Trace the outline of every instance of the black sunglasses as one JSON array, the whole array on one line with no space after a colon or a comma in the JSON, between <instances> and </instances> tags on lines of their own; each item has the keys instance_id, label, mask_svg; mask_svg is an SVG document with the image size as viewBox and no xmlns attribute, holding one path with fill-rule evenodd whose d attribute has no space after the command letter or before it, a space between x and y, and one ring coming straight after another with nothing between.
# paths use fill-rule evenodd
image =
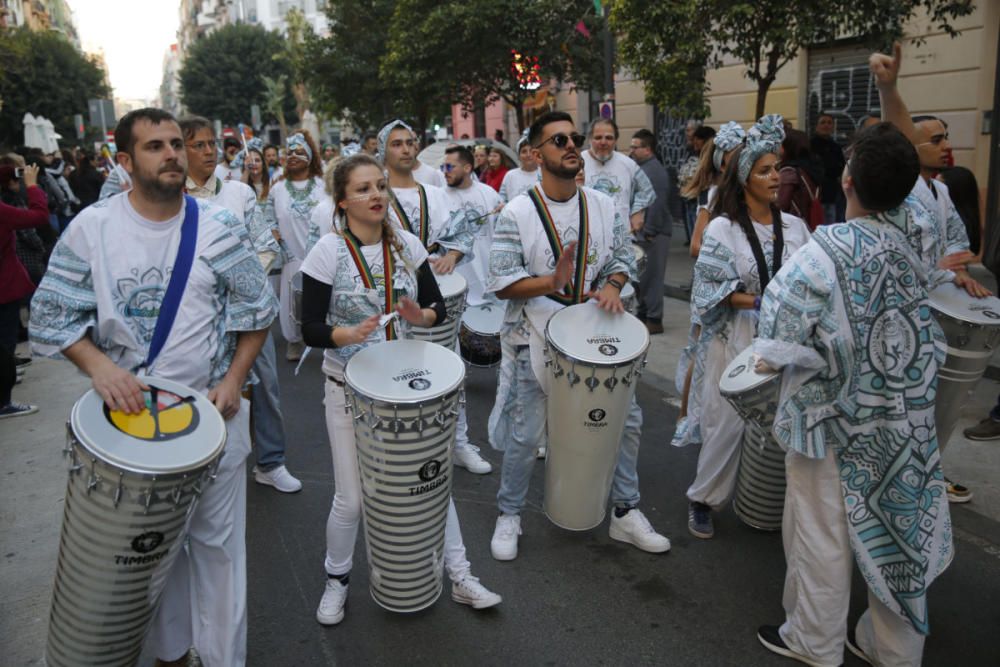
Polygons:
<instances>
[{"instance_id":1,"label":"black sunglasses","mask_svg":"<svg viewBox=\"0 0 1000 667\"><path fill-rule=\"evenodd\" d=\"M540 150L546 143L551 142L559 149L564 149L568 146L568 141L572 140L575 147L579 148L583 146L586 139L584 135L577 133L557 133L534 147Z\"/></svg>"}]
</instances>

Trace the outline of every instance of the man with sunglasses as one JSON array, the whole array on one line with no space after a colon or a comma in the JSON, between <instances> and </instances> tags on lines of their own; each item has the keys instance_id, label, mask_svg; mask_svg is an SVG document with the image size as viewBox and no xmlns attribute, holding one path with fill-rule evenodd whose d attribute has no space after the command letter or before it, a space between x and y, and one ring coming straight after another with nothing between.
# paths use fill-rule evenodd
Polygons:
<instances>
[{"instance_id":1,"label":"man with sunglasses","mask_svg":"<svg viewBox=\"0 0 1000 667\"><path fill-rule=\"evenodd\" d=\"M456 145L447 148L441 168L447 183L445 190L449 203L454 226L453 233L468 235L474 239L470 260L458 266L458 272L467 280L469 287L467 305L476 306L493 300L493 296L486 296L484 287L488 271L489 253L495 216L503 204L496 190L473 178L474 157L467 147Z\"/></svg>"},{"instance_id":2,"label":"man with sunglasses","mask_svg":"<svg viewBox=\"0 0 1000 667\"><path fill-rule=\"evenodd\" d=\"M489 422L490 444L504 453L497 507L500 511L491 543L491 553L498 560L511 560L517 557L518 537L522 532L520 512L524 507L537 447L545 445L547 397L540 383L545 377L542 338L550 316L564 307L565 299L552 299L569 285L573 288L573 303L593 298L602 309L623 314L620 291L635 274L635 258L628 243L625 223L610 198L588 187L578 187L574 179L583 164L579 151L585 138L576 133L571 117L563 112L547 112L531 125L528 140L542 172L542 183L511 200L498 219L490 254L488 290L508 302L501 338L503 352L496 401ZM637 465L642 413L634 398L626 422L610 497L615 506L609 531L612 539L630 543L647 552L660 553L670 550L670 540L656 533L637 506L639 499ZM583 275L574 278L578 242L585 243ZM579 238L581 226L589 230L584 239Z\"/></svg>"},{"instance_id":3,"label":"man with sunglasses","mask_svg":"<svg viewBox=\"0 0 1000 667\"><path fill-rule=\"evenodd\" d=\"M246 226L253 249L266 273L281 250L258 209L256 194L250 186L237 180L222 180L216 171L217 155L217 140L211 121L202 117L190 116L180 119L179 123L185 142L188 167L186 190L192 197L209 201L229 211ZM255 482L271 486L284 493L298 492L302 487L301 482L289 473L285 465L285 441L273 338L269 332L261 351L254 363L253 370L259 381L254 387L251 408L254 441L257 451L257 463L253 470Z\"/></svg>"},{"instance_id":4,"label":"man with sunglasses","mask_svg":"<svg viewBox=\"0 0 1000 667\"><path fill-rule=\"evenodd\" d=\"M947 166L950 150L947 127L940 119L932 116L911 116L896 86L901 62L901 44L895 43L893 56L876 53L870 57L870 68L879 92L883 118L898 127L917 149L921 175L904 203L911 216L911 241L916 247L929 275L928 291L945 282L951 282L967 291L969 295L980 298L991 295L989 290L971 277L966 266L977 257L971 252L966 228L951 199L946 185L933 177ZM959 503L970 502L973 494L968 488L945 477L948 501ZM940 442L942 451L948 442Z\"/></svg>"},{"instance_id":5,"label":"man with sunglasses","mask_svg":"<svg viewBox=\"0 0 1000 667\"><path fill-rule=\"evenodd\" d=\"M401 120L393 120L386 124L377 134L377 152L386 168L390 193L388 217L392 224L420 238L430 254L429 262L436 274L450 274L463 258L471 252L474 237L467 232L455 234L453 227L449 203L443 189L419 183L415 175L417 144L412 128ZM469 442L466 410L463 404L459 409L455 448L455 463L475 474L486 474L492 471L492 465L482 458L477 447Z\"/></svg>"},{"instance_id":6,"label":"man with sunglasses","mask_svg":"<svg viewBox=\"0 0 1000 667\"><path fill-rule=\"evenodd\" d=\"M600 118L592 123L590 129L590 148L582 153L585 169L587 186L606 194L614 200L617 214L629 225L630 232L637 233L642 229L645 219L645 209L651 205L656 197L652 184L636 162L615 150L619 132L616 122L609 118Z\"/></svg>"}]
</instances>

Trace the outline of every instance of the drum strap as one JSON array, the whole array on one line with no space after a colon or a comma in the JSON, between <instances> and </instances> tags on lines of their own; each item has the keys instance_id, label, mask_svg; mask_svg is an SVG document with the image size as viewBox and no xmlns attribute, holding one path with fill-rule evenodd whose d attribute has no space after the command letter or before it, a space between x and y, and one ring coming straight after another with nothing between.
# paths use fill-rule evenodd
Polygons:
<instances>
[{"instance_id":1,"label":"drum strap","mask_svg":"<svg viewBox=\"0 0 1000 667\"><path fill-rule=\"evenodd\" d=\"M755 261L761 286L761 296L769 282L771 274L768 269L760 241L751 221L750 226L751 232L747 236ZM777 273L781 267L783 252L783 225L780 214L776 209L772 208L772 228L774 236L773 253L773 274Z\"/></svg>"},{"instance_id":2,"label":"drum strap","mask_svg":"<svg viewBox=\"0 0 1000 667\"><path fill-rule=\"evenodd\" d=\"M589 231L589 211L586 198L582 191L578 189L579 209L579 220L578 241L574 280L564 288L563 293L556 293L545 295L549 298L564 306L582 303L586 294L586 277ZM554 259L558 261L562 253L562 244L555 223L539 190L539 185L526 191L535 207L547 237Z\"/></svg>"},{"instance_id":3,"label":"drum strap","mask_svg":"<svg viewBox=\"0 0 1000 667\"><path fill-rule=\"evenodd\" d=\"M422 245L426 248L429 234L429 216L427 198L425 189L423 185L418 183L417 187L418 191L420 208L419 215L419 230L414 230L413 225L399 203L395 195L390 188L390 204L401 224L405 230L417 236L420 240Z\"/></svg>"},{"instance_id":4,"label":"drum strap","mask_svg":"<svg viewBox=\"0 0 1000 667\"><path fill-rule=\"evenodd\" d=\"M154 362L161 350L172 328L188 279L193 262L197 238L198 224L198 202L192 197L185 194L185 214L181 229L180 242L168 284L159 312L147 356L141 367L149 368Z\"/></svg>"},{"instance_id":5,"label":"drum strap","mask_svg":"<svg viewBox=\"0 0 1000 667\"><path fill-rule=\"evenodd\" d=\"M356 266L365 288L371 290L377 289L374 277L361 250L361 243L345 224L344 236L348 250ZM385 302L384 313L391 314L396 307L393 286L394 263L388 238L383 234L382 241ZM393 340L396 336L393 322L391 320L386 326L386 340Z\"/></svg>"}]
</instances>

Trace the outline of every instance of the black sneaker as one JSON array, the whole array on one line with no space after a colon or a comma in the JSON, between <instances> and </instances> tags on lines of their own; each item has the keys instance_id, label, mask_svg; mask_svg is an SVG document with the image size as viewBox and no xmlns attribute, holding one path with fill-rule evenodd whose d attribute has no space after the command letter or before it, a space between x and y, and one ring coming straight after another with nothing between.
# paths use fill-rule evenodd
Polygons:
<instances>
[{"instance_id":1,"label":"black sneaker","mask_svg":"<svg viewBox=\"0 0 1000 667\"><path fill-rule=\"evenodd\" d=\"M853 627L849 627L846 638L846 644L849 651L868 665L875 665L875 661L862 650L856 640L855 631Z\"/></svg>"},{"instance_id":2,"label":"black sneaker","mask_svg":"<svg viewBox=\"0 0 1000 667\"><path fill-rule=\"evenodd\" d=\"M714 535L714 530L710 507L705 504L697 502L689 502L688 524L689 532L696 537L703 539L711 539Z\"/></svg>"},{"instance_id":3,"label":"black sneaker","mask_svg":"<svg viewBox=\"0 0 1000 667\"><path fill-rule=\"evenodd\" d=\"M769 650L777 654L797 661L801 663L817 667L824 667L823 663L816 662L808 657L794 652L787 646L781 637L779 631L779 626L760 626L757 632L758 639L763 646Z\"/></svg>"},{"instance_id":4,"label":"black sneaker","mask_svg":"<svg viewBox=\"0 0 1000 667\"><path fill-rule=\"evenodd\" d=\"M16 367L26 367L32 363L32 359L29 357L21 357L15 356L15 363Z\"/></svg>"},{"instance_id":5,"label":"black sneaker","mask_svg":"<svg viewBox=\"0 0 1000 667\"><path fill-rule=\"evenodd\" d=\"M966 487L962 485L945 478L948 501L952 503L967 503L971 501L973 497L973 493Z\"/></svg>"},{"instance_id":6,"label":"black sneaker","mask_svg":"<svg viewBox=\"0 0 1000 667\"><path fill-rule=\"evenodd\" d=\"M5 406L0 407L0 419L10 418L29 415L38 412L38 407L34 405L20 404L12 401Z\"/></svg>"},{"instance_id":7,"label":"black sneaker","mask_svg":"<svg viewBox=\"0 0 1000 667\"><path fill-rule=\"evenodd\" d=\"M1000 440L1000 421L995 420L991 417L987 417L976 425L968 428L963 431L963 435L969 440L980 441Z\"/></svg>"}]
</instances>

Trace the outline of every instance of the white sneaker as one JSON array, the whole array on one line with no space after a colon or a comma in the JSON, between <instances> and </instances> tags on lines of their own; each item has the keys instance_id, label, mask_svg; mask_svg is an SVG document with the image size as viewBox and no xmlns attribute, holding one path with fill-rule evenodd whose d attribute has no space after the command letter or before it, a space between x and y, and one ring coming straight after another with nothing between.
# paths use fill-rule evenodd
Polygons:
<instances>
[{"instance_id":1,"label":"white sneaker","mask_svg":"<svg viewBox=\"0 0 1000 667\"><path fill-rule=\"evenodd\" d=\"M280 465L267 472L259 470L255 465L253 471L255 480L257 483L271 486L284 493L295 493L302 489L302 482L290 474L285 465Z\"/></svg>"},{"instance_id":2,"label":"white sneaker","mask_svg":"<svg viewBox=\"0 0 1000 667\"><path fill-rule=\"evenodd\" d=\"M468 605L475 609L484 609L498 605L502 602L502 596L490 591L483 586L476 577L469 574L452 584L452 598L455 602Z\"/></svg>"},{"instance_id":3,"label":"white sneaker","mask_svg":"<svg viewBox=\"0 0 1000 667\"><path fill-rule=\"evenodd\" d=\"M286 349L286 360L291 361L299 361L301 358L304 351L304 343L300 342L288 342Z\"/></svg>"},{"instance_id":4,"label":"white sneaker","mask_svg":"<svg viewBox=\"0 0 1000 667\"><path fill-rule=\"evenodd\" d=\"M536 459L545 459L547 455L547 446L542 446L537 448L536 453Z\"/></svg>"},{"instance_id":5,"label":"white sneaker","mask_svg":"<svg viewBox=\"0 0 1000 667\"><path fill-rule=\"evenodd\" d=\"M520 515L501 514L496 521L495 531L491 540L491 553L495 560L507 561L515 559L518 551L518 537L521 533Z\"/></svg>"},{"instance_id":6,"label":"white sneaker","mask_svg":"<svg viewBox=\"0 0 1000 667\"><path fill-rule=\"evenodd\" d=\"M325 625L335 625L341 622L344 617L348 590L349 586L343 584L335 578L327 578L325 589L316 614L316 618L319 623Z\"/></svg>"},{"instance_id":7,"label":"white sneaker","mask_svg":"<svg viewBox=\"0 0 1000 667\"><path fill-rule=\"evenodd\" d=\"M646 552L659 553L669 551L671 545L668 538L657 533L642 512L636 508L633 508L620 518L613 513L610 521L609 536L615 540L629 543Z\"/></svg>"},{"instance_id":8,"label":"white sneaker","mask_svg":"<svg viewBox=\"0 0 1000 667\"><path fill-rule=\"evenodd\" d=\"M456 445L454 461L455 465L462 467L475 474L489 474L492 470L492 465L479 454L479 448L471 445Z\"/></svg>"}]
</instances>

